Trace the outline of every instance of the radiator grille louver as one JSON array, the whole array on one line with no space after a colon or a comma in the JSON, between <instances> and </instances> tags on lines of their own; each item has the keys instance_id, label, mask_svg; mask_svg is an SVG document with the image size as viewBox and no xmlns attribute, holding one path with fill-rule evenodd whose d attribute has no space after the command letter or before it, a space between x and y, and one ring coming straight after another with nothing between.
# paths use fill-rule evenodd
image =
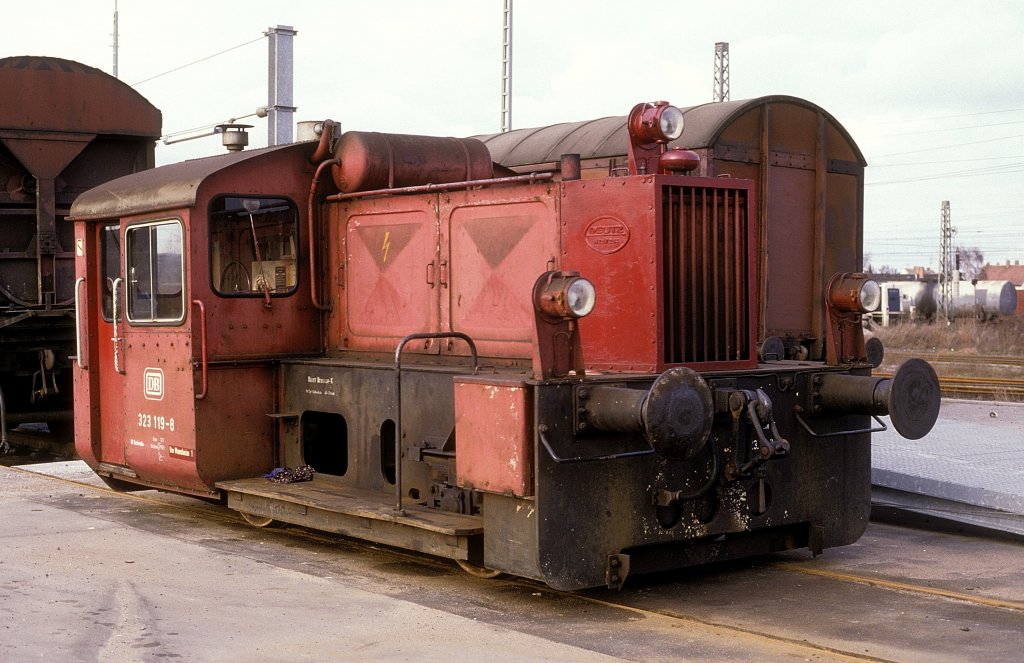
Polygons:
<instances>
[{"instance_id":1,"label":"radiator grille louver","mask_svg":"<svg viewBox=\"0 0 1024 663\"><path fill-rule=\"evenodd\" d=\"M750 236L748 227L746 189L684 186L665 186L663 192L663 274L665 291L665 363L735 362L751 360L750 317L751 281L749 271Z\"/></svg>"}]
</instances>

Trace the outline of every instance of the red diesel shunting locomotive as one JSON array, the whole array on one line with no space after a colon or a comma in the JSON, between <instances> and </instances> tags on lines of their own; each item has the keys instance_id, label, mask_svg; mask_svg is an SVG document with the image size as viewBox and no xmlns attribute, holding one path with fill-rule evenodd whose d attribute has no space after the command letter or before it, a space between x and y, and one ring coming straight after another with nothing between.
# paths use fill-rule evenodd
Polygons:
<instances>
[{"instance_id":1,"label":"red diesel shunting locomotive","mask_svg":"<svg viewBox=\"0 0 1024 663\"><path fill-rule=\"evenodd\" d=\"M859 273L864 161L844 130L826 112L800 99L773 97L681 110L662 102L638 105L628 117L552 127L540 151L561 150L554 160L515 161L548 129L481 141L337 131L326 121L319 141L189 161L117 180L80 196L74 207L77 241L85 247L76 275L84 280L76 379L78 453L110 484L124 489L145 486L220 499L258 526L279 520L451 558L475 574L510 572L565 589L621 585L628 575L799 547L815 551L856 541L866 525L870 506L870 416L887 414L905 437L923 437L938 416L939 388L929 364L911 359L892 380L872 377L859 319L878 287ZM275 468L306 465L317 470L312 482L278 484L261 476ZM810 252L795 257L787 239Z\"/></svg>"}]
</instances>

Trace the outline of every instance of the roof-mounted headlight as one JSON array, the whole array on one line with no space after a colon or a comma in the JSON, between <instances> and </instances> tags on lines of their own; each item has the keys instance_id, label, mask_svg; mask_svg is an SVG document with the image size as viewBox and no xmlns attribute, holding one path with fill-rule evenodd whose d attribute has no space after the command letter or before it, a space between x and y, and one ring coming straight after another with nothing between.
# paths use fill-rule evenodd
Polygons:
<instances>
[{"instance_id":1,"label":"roof-mounted headlight","mask_svg":"<svg viewBox=\"0 0 1024 663\"><path fill-rule=\"evenodd\" d=\"M658 121L659 121L660 130L665 140L670 142L679 138L682 134L684 123L683 115L681 110L674 106L669 105L662 108Z\"/></svg>"},{"instance_id":2,"label":"roof-mounted headlight","mask_svg":"<svg viewBox=\"0 0 1024 663\"><path fill-rule=\"evenodd\" d=\"M681 110L665 101L639 104L633 108L628 119L628 129L633 141L639 144L663 144L676 140L682 135L684 124L683 114Z\"/></svg>"}]
</instances>

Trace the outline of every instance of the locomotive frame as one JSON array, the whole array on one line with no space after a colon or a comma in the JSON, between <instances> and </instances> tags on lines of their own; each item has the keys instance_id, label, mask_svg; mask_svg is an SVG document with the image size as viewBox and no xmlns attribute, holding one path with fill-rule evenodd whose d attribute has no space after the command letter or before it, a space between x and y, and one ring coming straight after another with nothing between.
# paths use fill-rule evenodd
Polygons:
<instances>
[{"instance_id":1,"label":"locomotive frame","mask_svg":"<svg viewBox=\"0 0 1024 663\"><path fill-rule=\"evenodd\" d=\"M478 141L349 132L339 137L326 121L319 141L189 161L117 180L81 195L74 207L76 241L85 248L75 266L84 292L75 376L77 449L85 461L115 488L154 487L225 501L255 525L283 521L447 557L480 576L506 571L564 589L622 585L628 575L793 548L821 549L853 542L864 532L870 506L870 417L889 413L898 431L913 439L928 433L939 412L939 386L930 365L911 359L892 380L872 377L859 320L878 287L855 270L858 252L821 247L816 232L860 247L863 172L856 147L830 116L802 99L771 97L718 109L717 133L734 143L701 142L686 134L681 120L708 116L705 108L678 110L664 102L638 105L610 134L627 141L611 163L595 148L550 167L514 163ZM786 138L805 142L808 125L818 141L793 173L776 173ZM762 169L758 179L727 177L708 166L709 155L741 154L739 169ZM797 260L772 253L780 233L820 247ZM275 484L262 475L304 464L317 471L311 482ZM749 118L795 117L778 136ZM780 302L787 260L800 296ZM597 132L560 130L558 150ZM761 152L742 151L737 139L753 137ZM802 209L788 218L773 205ZM842 154L830 157L827 136ZM669 146L678 139L697 151Z\"/></svg>"}]
</instances>

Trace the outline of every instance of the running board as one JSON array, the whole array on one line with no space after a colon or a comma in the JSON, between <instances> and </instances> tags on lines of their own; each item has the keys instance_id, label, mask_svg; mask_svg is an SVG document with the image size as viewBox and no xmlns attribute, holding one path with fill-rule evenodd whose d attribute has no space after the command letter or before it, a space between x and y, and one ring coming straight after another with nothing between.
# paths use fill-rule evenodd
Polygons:
<instances>
[{"instance_id":1,"label":"running board","mask_svg":"<svg viewBox=\"0 0 1024 663\"><path fill-rule=\"evenodd\" d=\"M246 514L272 519L317 530L334 533L456 560L469 560L471 546L478 547L483 533L483 520L479 517L440 511L407 502L404 506L404 514L396 513L390 494L356 490L317 476L312 481L283 484L274 483L262 477L218 482L215 486L226 493L228 507Z\"/></svg>"}]
</instances>

